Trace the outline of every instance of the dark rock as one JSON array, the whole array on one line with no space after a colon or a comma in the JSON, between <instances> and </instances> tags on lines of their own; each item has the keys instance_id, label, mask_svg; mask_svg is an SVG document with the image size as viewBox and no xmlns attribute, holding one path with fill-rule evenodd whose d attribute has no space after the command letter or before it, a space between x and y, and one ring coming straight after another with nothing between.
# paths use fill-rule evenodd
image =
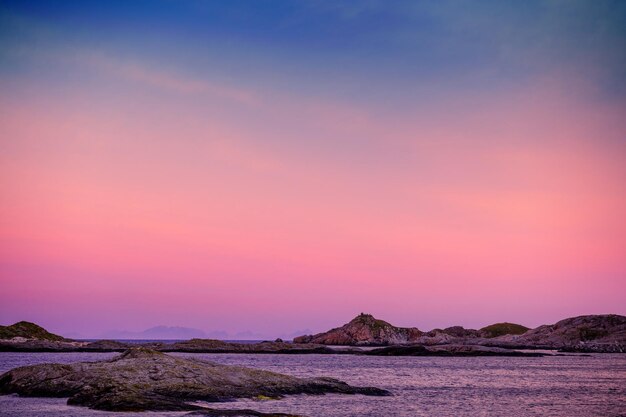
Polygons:
<instances>
[{"instance_id":1,"label":"dark rock","mask_svg":"<svg viewBox=\"0 0 626 417\"><path fill-rule=\"evenodd\" d=\"M302 416L280 413L264 413L252 410L246 409L237 410L215 409L205 409L192 412L185 416L200 416L223 417L302 417Z\"/></svg>"},{"instance_id":2,"label":"dark rock","mask_svg":"<svg viewBox=\"0 0 626 417\"><path fill-rule=\"evenodd\" d=\"M306 344L311 343L314 337L313 335L301 335L303 336L298 336L293 339L294 344L295 343L302 344Z\"/></svg>"},{"instance_id":3,"label":"dark rock","mask_svg":"<svg viewBox=\"0 0 626 417\"><path fill-rule=\"evenodd\" d=\"M480 331L473 329L466 329L461 326L453 326L442 330L442 332L451 336L458 337L466 338L471 337L480 337L481 335Z\"/></svg>"},{"instance_id":4,"label":"dark rock","mask_svg":"<svg viewBox=\"0 0 626 417\"><path fill-rule=\"evenodd\" d=\"M473 329L466 329L460 326L455 326L444 329L434 329L425 333L413 342L417 344L428 345L453 344L465 343L474 344L478 342L475 340L480 338L480 332Z\"/></svg>"},{"instance_id":5,"label":"dark rock","mask_svg":"<svg viewBox=\"0 0 626 417\"><path fill-rule=\"evenodd\" d=\"M199 409L191 402L198 401L217 402L262 396L277 398L290 394L318 394L331 393L377 395L390 395L386 390L370 387L354 387L336 379L326 378L301 378L242 367L221 365L204 361L174 357L160 352L139 348L129 350L112 360L96 362L84 362L65 365L55 364L43 364L17 368L0 375L0 394L14 393L25 396L54 397L69 397L68 404L113 411L130 411L149 410L160 411L190 410Z\"/></svg>"},{"instance_id":6,"label":"dark rock","mask_svg":"<svg viewBox=\"0 0 626 417\"><path fill-rule=\"evenodd\" d=\"M404 346L393 346L376 349L369 351L363 353L367 355L380 356L520 356L537 357L546 355L539 353L534 353L521 352L513 350L491 347L472 345L443 345L427 347L420 345L406 345Z\"/></svg>"},{"instance_id":7,"label":"dark rock","mask_svg":"<svg viewBox=\"0 0 626 417\"><path fill-rule=\"evenodd\" d=\"M406 346L399 345L397 346L392 346L374 349L369 351L364 352L365 355L380 356L433 356L431 351L424 346L420 345L416 345Z\"/></svg>"}]
</instances>

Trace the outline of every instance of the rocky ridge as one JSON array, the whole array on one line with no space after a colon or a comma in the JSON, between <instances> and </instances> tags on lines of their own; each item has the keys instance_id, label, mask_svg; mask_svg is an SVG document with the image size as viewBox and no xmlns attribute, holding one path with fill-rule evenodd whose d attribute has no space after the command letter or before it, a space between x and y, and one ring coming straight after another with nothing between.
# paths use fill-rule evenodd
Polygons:
<instances>
[{"instance_id":1,"label":"rocky ridge","mask_svg":"<svg viewBox=\"0 0 626 417\"><path fill-rule=\"evenodd\" d=\"M566 351L591 352L626 352L626 317L619 315L588 315L568 318L551 325L543 325L519 335L510 335L494 338L495 344L506 347L560 349Z\"/></svg>"}]
</instances>

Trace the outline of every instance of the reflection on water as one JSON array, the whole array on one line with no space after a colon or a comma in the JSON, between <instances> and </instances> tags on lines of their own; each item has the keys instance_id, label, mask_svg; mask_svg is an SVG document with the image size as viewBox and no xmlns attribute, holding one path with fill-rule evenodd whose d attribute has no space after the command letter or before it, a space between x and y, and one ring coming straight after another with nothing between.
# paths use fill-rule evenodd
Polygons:
<instances>
[{"instance_id":1,"label":"reflection on water","mask_svg":"<svg viewBox=\"0 0 626 417\"><path fill-rule=\"evenodd\" d=\"M371 385L390 390L395 395L391 397L374 397L335 395L315 396L293 396L277 401L241 401L223 404L211 404L212 407L233 408L252 408L259 411L301 414L311 417L456 416L626 416L626 354L532 358L514 358L482 357L466 358L432 357L374 357L343 355L195 354L176 353L175 355L201 358L225 364L233 364L259 368L303 377L322 376L334 377L355 385ZM0 396L0 416L125 416L178 416L185 413L107 413L66 406L64 399L40 399ZM76 361L105 359L113 357L116 353L0 353L0 372L22 365L46 362L68 363Z\"/></svg>"}]
</instances>

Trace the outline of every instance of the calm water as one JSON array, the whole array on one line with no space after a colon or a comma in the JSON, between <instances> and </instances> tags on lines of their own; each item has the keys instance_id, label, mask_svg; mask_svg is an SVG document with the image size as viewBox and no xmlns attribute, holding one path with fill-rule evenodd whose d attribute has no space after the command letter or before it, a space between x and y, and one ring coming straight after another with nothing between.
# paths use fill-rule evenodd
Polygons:
<instances>
[{"instance_id":1,"label":"calm water","mask_svg":"<svg viewBox=\"0 0 626 417\"><path fill-rule=\"evenodd\" d=\"M190 339L108 339L115 341L125 343L134 344L155 343L174 344L174 343L187 341ZM249 344L253 344L262 342L264 340L245 340L229 339L221 340L221 341L230 343ZM74 340L89 342L95 342L103 339L76 339Z\"/></svg>"},{"instance_id":2,"label":"calm water","mask_svg":"<svg viewBox=\"0 0 626 417\"><path fill-rule=\"evenodd\" d=\"M225 364L236 364L300 376L332 376L355 385L370 385L388 389L394 393L394 397L375 397L332 395L320 396L293 396L277 401L242 401L224 404L212 404L213 407L234 408L251 408L261 411L286 412L314 417L513 416L557 416L561 417L626 416L626 354L535 358L496 358L370 357L337 355L175 354L179 356L193 356ZM126 416L150 416L161 415L178 416L185 413L108 413L67 406L64 399L40 399L0 396L0 416ZM96 360L114 357L116 353L0 353L0 372L22 365L46 362L67 363L80 360Z\"/></svg>"}]
</instances>

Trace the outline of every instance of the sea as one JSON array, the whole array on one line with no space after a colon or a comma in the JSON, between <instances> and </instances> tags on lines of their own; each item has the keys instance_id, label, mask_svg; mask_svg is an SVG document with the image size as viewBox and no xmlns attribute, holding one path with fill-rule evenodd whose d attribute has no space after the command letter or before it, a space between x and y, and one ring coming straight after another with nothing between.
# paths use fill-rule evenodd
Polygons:
<instances>
[{"instance_id":1,"label":"sea","mask_svg":"<svg viewBox=\"0 0 626 417\"><path fill-rule=\"evenodd\" d=\"M318 396L296 395L277 400L246 400L227 403L213 403L205 405L215 408L246 408L264 412L280 412L312 417L391 417L442 416L498 416L611 417L626 416L626 354L602 354L536 357L384 357L347 355L212 354L173 353L173 355L198 358L228 365L239 365L303 377L327 376L337 378L353 385L381 387L394 393L388 397L370 397L359 395L340 395L334 394ZM29 416L63 417L82 416L112 416L126 417L181 416L187 413L175 412L112 413L68 406L63 398L22 398L14 395L0 396L0 416L24 417ZM80 361L94 361L112 358L117 353L34 353L0 352L0 373L19 366L50 362L65 363Z\"/></svg>"}]
</instances>

